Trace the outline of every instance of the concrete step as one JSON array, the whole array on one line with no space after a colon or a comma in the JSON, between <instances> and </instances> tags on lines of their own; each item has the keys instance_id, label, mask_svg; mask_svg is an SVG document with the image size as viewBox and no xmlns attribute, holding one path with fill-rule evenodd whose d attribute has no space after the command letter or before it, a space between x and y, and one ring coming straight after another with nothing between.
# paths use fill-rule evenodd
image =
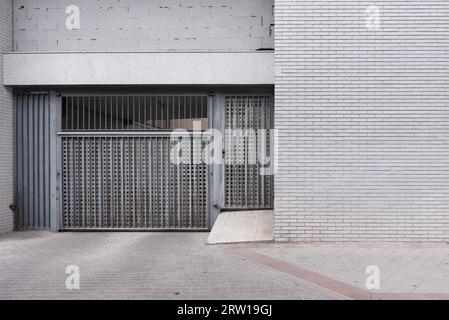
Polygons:
<instances>
[{"instance_id":1,"label":"concrete step","mask_svg":"<svg viewBox=\"0 0 449 320\"><path fill-rule=\"evenodd\" d=\"M236 211L222 212L218 217L208 237L207 242L209 244L238 243L243 242L270 242L274 240L273 228L274 220L274 214L272 210L255 210L253 211Z\"/></svg>"}]
</instances>

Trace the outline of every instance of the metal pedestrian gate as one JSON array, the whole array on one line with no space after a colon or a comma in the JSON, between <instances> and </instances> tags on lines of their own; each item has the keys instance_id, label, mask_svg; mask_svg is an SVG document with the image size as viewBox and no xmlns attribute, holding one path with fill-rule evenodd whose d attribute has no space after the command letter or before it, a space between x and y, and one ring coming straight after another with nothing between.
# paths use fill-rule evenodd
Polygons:
<instances>
[{"instance_id":1,"label":"metal pedestrian gate","mask_svg":"<svg viewBox=\"0 0 449 320\"><path fill-rule=\"evenodd\" d=\"M271 143L273 123L273 99L271 95L227 95L225 99L225 112L226 116L225 131L225 209L269 209L273 207L273 175L264 173L263 168L264 160L261 164L262 155L272 157Z\"/></svg>"},{"instance_id":2,"label":"metal pedestrian gate","mask_svg":"<svg viewBox=\"0 0 449 320\"><path fill-rule=\"evenodd\" d=\"M107 97L62 97L62 130L60 134L62 165L61 175L62 187L62 216L61 226L63 230L90 229L118 229L129 230L174 229L205 230L209 228L209 209L208 190L209 166L204 162L194 161L208 141L207 135L196 136L190 133L195 121L207 127L207 96L112 96ZM187 148L188 160L177 164L171 158L175 145L182 142ZM172 129L187 129L178 139L172 139Z\"/></svg>"},{"instance_id":3,"label":"metal pedestrian gate","mask_svg":"<svg viewBox=\"0 0 449 320\"><path fill-rule=\"evenodd\" d=\"M273 99L271 95L226 95L225 100L225 200L224 208L229 209L269 209L273 207L273 174L263 168L266 163L273 165L271 160L272 154L272 139L273 117Z\"/></svg>"}]
</instances>

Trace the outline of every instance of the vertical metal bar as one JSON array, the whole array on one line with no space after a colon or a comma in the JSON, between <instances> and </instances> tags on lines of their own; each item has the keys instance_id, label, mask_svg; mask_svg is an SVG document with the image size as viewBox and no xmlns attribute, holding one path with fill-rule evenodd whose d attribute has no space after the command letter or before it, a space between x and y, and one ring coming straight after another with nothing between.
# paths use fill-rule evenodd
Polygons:
<instances>
[{"instance_id":1,"label":"vertical metal bar","mask_svg":"<svg viewBox=\"0 0 449 320\"><path fill-rule=\"evenodd\" d=\"M109 148L110 168L109 172L110 180L110 190L109 194L110 194L108 219L109 221L109 226L113 228L114 227L115 227L114 223L115 211L115 186L116 182L114 178L115 178L116 171L114 168L114 161L115 157L114 148L115 138L111 137L110 136L109 143ZM111 109L112 107L112 102L111 104ZM112 123L111 121L111 125L112 127Z\"/></svg>"},{"instance_id":2,"label":"vertical metal bar","mask_svg":"<svg viewBox=\"0 0 449 320\"><path fill-rule=\"evenodd\" d=\"M181 165L180 163L176 166L177 170L177 184L176 182L177 190L177 225L178 227L182 227L181 214L182 203L181 196L182 181L181 178L181 172L180 167L181 169Z\"/></svg>"},{"instance_id":3,"label":"vertical metal bar","mask_svg":"<svg viewBox=\"0 0 449 320\"><path fill-rule=\"evenodd\" d=\"M143 215L144 211L143 200L144 202L143 189L143 162L144 160L142 150L142 146L143 138L139 136L138 140L139 144L138 143L139 149L138 157L139 171L139 183L140 187L139 194L139 207L140 223L140 227L142 228L144 224L144 219ZM140 109L139 107L139 111L140 113ZM139 100L140 102L140 97Z\"/></svg>"},{"instance_id":4,"label":"vertical metal bar","mask_svg":"<svg viewBox=\"0 0 449 320\"><path fill-rule=\"evenodd\" d=\"M126 211L125 194L125 171L124 150L124 141L125 137L120 139L121 145L120 149L121 163L121 189L120 187L121 195L121 227L125 227L125 215Z\"/></svg>"},{"instance_id":5,"label":"vertical metal bar","mask_svg":"<svg viewBox=\"0 0 449 320\"><path fill-rule=\"evenodd\" d=\"M132 144L131 160L130 160L132 167L132 182L131 180L132 186L131 184L132 190L132 213L133 227L136 227L137 214L136 209L136 181L137 177L136 162L136 139L131 138Z\"/></svg>"},{"instance_id":6,"label":"vertical metal bar","mask_svg":"<svg viewBox=\"0 0 449 320\"><path fill-rule=\"evenodd\" d=\"M15 131L14 129L15 137L15 142L16 166L15 173L16 183L15 194L15 198L17 202L17 212L15 218L15 229L21 229L22 227L23 204L22 200L23 196L23 118L24 120L22 102L23 104L23 95L18 94L14 98L14 113Z\"/></svg>"},{"instance_id":7,"label":"vertical metal bar","mask_svg":"<svg viewBox=\"0 0 449 320\"><path fill-rule=\"evenodd\" d=\"M245 146L243 133L244 127L243 123L244 113L244 108L245 108L243 96L239 96L239 130L241 130L241 136L240 141L244 143L239 143L239 163L238 170L239 168L238 190L238 194L239 206L244 206L244 189L243 191L244 183L243 184L244 177L244 171L246 154L245 153Z\"/></svg>"},{"instance_id":8,"label":"vertical metal bar","mask_svg":"<svg viewBox=\"0 0 449 320\"><path fill-rule=\"evenodd\" d=\"M162 109L162 113L163 117L162 120L163 120L161 125L162 129L167 129L168 127L167 123L168 117L167 99L167 97L166 96L162 96L161 99Z\"/></svg>"},{"instance_id":9,"label":"vertical metal bar","mask_svg":"<svg viewBox=\"0 0 449 320\"><path fill-rule=\"evenodd\" d=\"M90 160L91 166L91 172L92 176L91 180L92 190L92 206L91 222L90 227L96 227L97 225L97 214L98 210L97 205L98 192L97 181L97 174L96 167L97 157L98 139L94 137L92 138L91 139L91 156ZM95 99L93 102L95 106Z\"/></svg>"},{"instance_id":10,"label":"vertical metal bar","mask_svg":"<svg viewBox=\"0 0 449 320\"><path fill-rule=\"evenodd\" d=\"M49 159L48 163L49 177L49 223L52 231L58 231L60 228L60 215L62 211L61 207L62 201L59 201L60 197L62 199L60 191L62 190L61 186L58 186L59 182L61 165L60 159L61 153L61 145L58 139L57 134L61 127L62 110L61 109L61 98L53 92L49 96L48 111L49 128L48 133L49 146L48 153Z\"/></svg>"},{"instance_id":11,"label":"vertical metal bar","mask_svg":"<svg viewBox=\"0 0 449 320\"><path fill-rule=\"evenodd\" d=\"M119 131L121 127L120 125L121 117L121 105L119 101L123 98L120 96L116 96L115 104L116 102L115 108L116 112L115 113L115 130Z\"/></svg>"},{"instance_id":12,"label":"vertical metal bar","mask_svg":"<svg viewBox=\"0 0 449 320\"><path fill-rule=\"evenodd\" d=\"M109 108L109 128L107 129L112 130L113 128L113 106L114 108L113 101L113 97L109 96L107 102L107 104Z\"/></svg>"},{"instance_id":13,"label":"vertical metal bar","mask_svg":"<svg viewBox=\"0 0 449 320\"><path fill-rule=\"evenodd\" d=\"M137 121L141 127L138 129L144 129L144 122L142 121L141 108L142 107L141 104L141 96L137 96L138 101L137 106L138 104L138 121Z\"/></svg>"},{"instance_id":14,"label":"vertical metal bar","mask_svg":"<svg viewBox=\"0 0 449 320\"><path fill-rule=\"evenodd\" d=\"M102 104L102 111L104 106L103 117L104 115L104 123L102 128L105 130L107 130L107 112L107 96L105 96L101 98Z\"/></svg>"},{"instance_id":15,"label":"vertical metal bar","mask_svg":"<svg viewBox=\"0 0 449 320\"><path fill-rule=\"evenodd\" d=\"M94 97L92 98L93 110L93 125L92 129L100 129L100 127L97 123L97 114L99 111L97 104L97 102L99 98L98 97Z\"/></svg>"},{"instance_id":16,"label":"vertical metal bar","mask_svg":"<svg viewBox=\"0 0 449 320\"><path fill-rule=\"evenodd\" d=\"M49 163L50 165L49 156L49 146L50 142L49 131L50 124L49 121L49 117L50 99L49 95L45 95L44 98L43 123L42 133L43 137L43 146L42 144L43 152L42 166L43 174L43 213L43 224L46 228L50 228L50 180Z\"/></svg>"},{"instance_id":17,"label":"vertical metal bar","mask_svg":"<svg viewBox=\"0 0 449 320\"><path fill-rule=\"evenodd\" d=\"M82 118L80 130L85 130L86 115L85 104L85 97L81 97L82 103Z\"/></svg>"},{"instance_id":18,"label":"vertical metal bar","mask_svg":"<svg viewBox=\"0 0 449 320\"><path fill-rule=\"evenodd\" d=\"M35 184L36 192L35 196L36 200L35 204L36 206L36 214L34 223L33 227L44 227L43 223L43 193L44 189L43 182L43 171L42 173L43 165L43 123L44 101L43 102L44 95L40 94L36 96L36 105L33 107L36 109L35 122L35 144L36 158L34 163L35 167Z\"/></svg>"},{"instance_id":19,"label":"vertical metal bar","mask_svg":"<svg viewBox=\"0 0 449 320\"><path fill-rule=\"evenodd\" d=\"M68 178L68 184L69 182L71 196L70 213L68 225L72 228L74 226L73 222L76 211L77 196L75 188L76 188L76 184L75 179L76 175L75 168L75 164L76 164L74 156L75 152L74 151L74 139L76 138L70 138L69 141L70 142L69 146L70 154L69 152L70 160L70 168L69 166L70 174L69 172L70 181Z\"/></svg>"},{"instance_id":20,"label":"vertical metal bar","mask_svg":"<svg viewBox=\"0 0 449 320\"><path fill-rule=\"evenodd\" d=\"M154 105L155 112L154 119L152 122L152 127L155 128L160 128L160 123L158 115L159 107L159 98L158 96L154 96L153 99L155 99L154 103L155 107ZM151 106L153 103L153 101L151 101Z\"/></svg>"},{"instance_id":21,"label":"vertical metal bar","mask_svg":"<svg viewBox=\"0 0 449 320\"><path fill-rule=\"evenodd\" d=\"M67 111L70 111L66 113L68 124L66 128L66 129L71 130L73 130L73 118L74 114L73 107L73 97L67 97ZM69 104L69 100L70 102L70 107Z\"/></svg>"},{"instance_id":22,"label":"vertical metal bar","mask_svg":"<svg viewBox=\"0 0 449 320\"><path fill-rule=\"evenodd\" d=\"M262 193L261 193L263 189L262 186L262 181L260 173L260 167L257 163L256 167L257 171L257 180L258 198L257 207L261 207L262 199ZM261 102L261 96L256 96L257 102L257 109L258 115L257 119L258 123L257 126L257 130L261 128L262 127L262 123ZM256 152L258 153L258 146L259 140L258 142L258 137L256 137Z\"/></svg>"},{"instance_id":23,"label":"vertical metal bar","mask_svg":"<svg viewBox=\"0 0 449 320\"><path fill-rule=\"evenodd\" d=\"M76 112L76 130L79 130L79 111L80 113L79 108L79 96L77 96L76 99L76 109L74 106L74 112Z\"/></svg>"},{"instance_id":24,"label":"vertical metal bar","mask_svg":"<svg viewBox=\"0 0 449 320\"><path fill-rule=\"evenodd\" d=\"M63 163L61 169L62 167L62 172L63 176L62 181L62 199L63 199L61 220L63 228L67 227L67 222L66 218L68 214L70 200L69 197L71 196L69 188L68 179L69 181L68 166L69 162L68 157L68 138L64 136L61 140L62 148L61 147ZM52 186L55 187L55 185Z\"/></svg>"},{"instance_id":25,"label":"vertical metal bar","mask_svg":"<svg viewBox=\"0 0 449 320\"><path fill-rule=\"evenodd\" d=\"M171 217L173 213L171 205L171 199L172 195L171 186L172 182L171 173L171 162L169 157L170 153L170 138L165 136L164 141L166 160L165 159L166 180L166 203L167 211L166 218L167 222L166 225L167 227L171 227Z\"/></svg>"},{"instance_id":26,"label":"vertical metal bar","mask_svg":"<svg viewBox=\"0 0 449 320\"><path fill-rule=\"evenodd\" d=\"M81 225L85 228L89 227L88 220L90 209L90 205L89 176L89 169L90 165L89 160L89 154L90 150L89 139L88 137L82 137L82 156L81 154L82 162L81 171L82 188L81 192L83 193L83 213L81 223Z\"/></svg>"},{"instance_id":27,"label":"vertical metal bar","mask_svg":"<svg viewBox=\"0 0 449 320\"><path fill-rule=\"evenodd\" d=\"M176 115L174 115L174 122L173 120L174 129L179 129L180 127L180 116L181 102L181 98L182 97L178 96L176 97L177 101Z\"/></svg>"},{"instance_id":28,"label":"vertical metal bar","mask_svg":"<svg viewBox=\"0 0 449 320\"><path fill-rule=\"evenodd\" d=\"M91 180L92 176L91 172L92 168L91 161L91 138L87 138L85 141L85 167L84 169L86 173L85 174L85 192L87 192L86 201L86 209L85 226L86 228L91 226L92 199L92 192L91 188L92 182Z\"/></svg>"},{"instance_id":29,"label":"vertical metal bar","mask_svg":"<svg viewBox=\"0 0 449 320\"><path fill-rule=\"evenodd\" d=\"M147 207L148 191L148 151L147 140L149 140L145 137L141 139L143 144L141 153L142 155L142 159L141 159L144 164L143 169L142 178L143 190L142 188L143 198L143 226L148 229L148 223L147 219L148 215Z\"/></svg>"},{"instance_id":30,"label":"vertical metal bar","mask_svg":"<svg viewBox=\"0 0 449 320\"><path fill-rule=\"evenodd\" d=\"M109 158L108 151L108 147L109 137L104 137L103 140L102 150L103 154L101 165L103 168L102 180L103 186L103 212L102 216L103 220L103 226L108 228L108 214L109 208L108 204L109 200L109 191L108 187L109 183L109 177L108 156ZM105 120L107 120L107 115L106 117L107 112L106 97L105 98ZM105 127L107 127L107 121L105 121Z\"/></svg>"},{"instance_id":31,"label":"vertical metal bar","mask_svg":"<svg viewBox=\"0 0 449 320\"><path fill-rule=\"evenodd\" d=\"M91 122L91 111L92 113L91 106L91 97L87 96L89 97L86 97L87 101L87 128L85 128L89 130L92 129Z\"/></svg>"},{"instance_id":32,"label":"vertical metal bar","mask_svg":"<svg viewBox=\"0 0 449 320\"><path fill-rule=\"evenodd\" d=\"M150 204L149 202L150 216L150 226L153 227L154 223L154 214L155 216L153 205L153 181L154 161L153 143L153 139L149 138L148 140L150 144L150 151L148 155L149 161L150 159L149 176L149 185L150 191L149 198Z\"/></svg>"},{"instance_id":33,"label":"vertical metal bar","mask_svg":"<svg viewBox=\"0 0 449 320\"><path fill-rule=\"evenodd\" d=\"M169 138L164 138L164 142L165 152L167 152L167 157L166 159L164 168L166 168L166 187L166 210L167 212L166 217L167 221L166 225L167 227L171 227L171 223L170 218L172 213L171 206L171 200L170 202L171 194L171 172L170 168L171 168L169 157ZM167 105L167 109L169 109L168 106L168 102Z\"/></svg>"},{"instance_id":34,"label":"vertical metal bar","mask_svg":"<svg viewBox=\"0 0 449 320\"><path fill-rule=\"evenodd\" d=\"M126 112L127 116L126 117L126 121L123 123L126 125L125 129L129 129L128 126L130 123L130 98L131 97L127 96Z\"/></svg>"},{"instance_id":35,"label":"vertical metal bar","mask_svg":"<svg viewBox=\"0 0 449 320\"><path fill-rule=\"evenodd\" d=\"M190 124L191 127L192 125L192 96L189 96L189 117L188 117Z\"/></svg>"},{"instance_id":36,"label":"vertical metal bar","mask_svg":"<svg viewBox=\"0 0 449 320\"><path fill-rule=\"evenodd\" d=\"M198 213L198 199L199 183L200 183L198 175L198 165L194 160L193 165L193 177L192 177L194 189L193 192L193 198L195 199L192 199L193 203L194 217L194 226L198 228ZM198 151L198 146L197 141L194 140L199 138L194 136L193 135L192 141L193 145L194 153L197 153ZM195 112L196 110L196 103L195 105ZM194 158L195 157L197 156L194 154Z\"/></svg>"},{"instance_id":37,"label":"vertical metal bar","mask_svg":"<svg viewBox=\"0 0 449 320\"><path fill-rule=\"evenodd\" d=\"M101 96L99 96L97 101L96 101L98 113L98 124L96 124L96 128L100 129L98 130L102 130L104 129L103 124L103 114L102 109L103 103L102 105L103 97Z\"/></svg>"},{"instance_id":38,"label":"vertical metal bar","mask_svg":"<svg viewBox=\"0 0 449 320\"><path fill-rule=\"evenodd\" d=\"M227 140L228 149L227 151L229 155L228 160L230 162L227 166L228 170L227 175L228 182L227 185L228 201L229 206L233 206L235 202L234 199L234 193L235 191L233 187L234 182L233 165L234 151L232 147L231 132L228 132L228 142ZM229 121L229 129L234 129L234 124L235 120L234 99L231 97L226 97L227 103L227 108L229 108L228 113L230 118Z\"/></svg>"},{"instance_id":39,"label":"vertical metal bar","mask_svg":"<svg viewBox=\"0 0 449 320\"><path fill-rule=\"evenodd\" d=\"M193 189L192 182L192 176L193 156L193 137L192 139L186 138L190 140L189 143L190 152L189 177L189 226L193 228L193 213L192 194L193 194L192 189ZM192 125L192 96L189 96L189 117L190 125Z\"/></svg>"},{"instance_id":40,"label":"vertical metal bar","mask_svg":"<svg viewBox=\"0 0 449 320\"><path fill-rule=\"evenodd\" d=\"M175 96L172 96L171 103L171 109L172 113L170 117L169 129L173 130L175 127Z\"/></svg>"},{"instance_id":41,"label":"vertical metal bar","mask_svg":"<svg viewBox=\"0 0 449 320\"><path fill-rule=\"evenodd\" d=\"M103 175L104 177L103 168L103 138L101 137L97 139L99 140L98 146L98 150L99 152L97 165L99 169L99 175L98 177L99 185L99 227L103 227L103 195L104 197L103 188Z\"/></svg>"},{"instance_id":42,"label":"vertical metal bar","mask_svg":"<svg viewBox=\"0 0 449 320\"><path fill-rule=\"evenodd\" d=\"M109 206L108 219L109 223L108 223L111 228L116 228L116 223L115 225L116 219L115 211L116 205L116 196L115 192L116 192L117 179L116 158L115 145L116 147L116 137L110 137L109 153L110 161L110 195ZM114 125L113 120L112 113L112 109L116 109L115 108L114 98L111 98L111 119L112 117L111 123L112 127Z\"/></svg>"},{"instance_id":43,"label":"vertical metal bar","mask_svg":"<svg viewBox=\"0 0 449 320\"><path fill-rule=\"evenodd\" d=\"M33 156L34 152L33 151L34 142L33 144L33 107L32 109L33 101L33 95L29 95L27 101L27 113L28 117L27 122L28 148L27 149L27 162L26 166L27 170L27 191L26 195L27 207L26 213L24 221L25 223L25 227L27 228L32 225L31 218L33 214L33 201L32 197L33 193L33 175L32 164L34 163Z\"/></svg>"},{"instance_id":44,"label":"vertical metal bar","mask_svg":"<svg viewBox=\"0 0 449 320\"><path fill-rule=\"evenodd\" d=\"M244 202L246 207L248 207L249 206L248 201L248 153L252 151L255 151L248 145L252 143L251 138L246 135L245 138L244 152L245 156L244 175L244 184L245 182L244 191L245 189L244 198ZM249 97L246 97L244 105L246 109L244 113L245 122L244 123L244 129L245 129L248 134L249 132L248 128L249 129L250 127L248 121L249 114L248 109L249 101Z\"/></svg>"},{"instance_id":45,"label":"vertical metal bar","mask_svg":"<svg viewBox=\"0 0 449 320\"><path fill-rule=\"evenodd\" d=\"M184 96L180 97L179 96L181 108L180 106L180 112L179 116L180 120L179 128L183 128L186 129L187 127L187 120L186 122L187 116L187 98L184 94ZM182 97L183 101L181 103L181 99Z\"/></svg>"},{"instance_id":46,"label":"vertical metal bar","mask_svg":"<svg viewBox=\"0 0 449 320\"><path fill-rule=\"evenodd\" d=\"M125 99L124 97L120 97L120 123L120 129L122 130L124 129L125 121Z\"/></svg>"},{"instance_id":47,"label":"vertical metal bar","mask_svg":"<svg viewBox=\"0 0 449 320\"><path fill-rule=\"evenodd\" d=\"M32 201L31 203L32 207L32 214L30 218L30 228L36 225L38 214L38 207L39 209L37 193L38 195L38 187L37 183L39 178L37 174L38 170L38 163L37 165L38 157L37 137L38 135L38 111L39 103L38 99L39 95L33 95L32 104L32 138L31 136L32 142L32 147L31 156L32 158L31 167L33 179L33 192L31 193Z\"/></svg>"},{"instance_id":48,"label":"vertical metal bar","mask_svg":"<svg viewBox=\"0 0 449 320\"><path fill-rule=\"evenodd\" d=\"M160 187L161 201L160 211L161 217L161 227L165 227L165 215L166 211L164 207L165 201L165 196L164 192L165 186L164 184L165 180L165 174L164 166L165 160L164 143L163 138L160 138L160 153L161 157L160 162L160 175L161 189Z\"/></svg>"}]
</instances>

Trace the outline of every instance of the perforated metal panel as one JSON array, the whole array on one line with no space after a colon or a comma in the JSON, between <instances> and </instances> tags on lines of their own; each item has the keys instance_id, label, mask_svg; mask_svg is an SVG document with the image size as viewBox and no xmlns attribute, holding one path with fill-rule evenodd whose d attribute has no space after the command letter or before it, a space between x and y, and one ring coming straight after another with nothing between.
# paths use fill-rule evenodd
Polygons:
<instances>
[{"instance_id":1,"label":"perforated metal panel","mask_svg":"<svg viewBox=\"0 0 449 320\"><path fill-rule=\"evenodd\" d=\"M273 110L272 95L260 96L251 95L245 96L238 96L225 96L225 105L226 120L225 129L225 208L232 209L260 209L273 207L273 175L262 174L259 155L264 151L260 146L265 146L267 155L271 154L270 136L271 132L267 129L273 128Z\"/></svg>"},{"instance_id":2,"label":"perforated metal panel","mask_svg":"<svg viewBox=\"0 0 449 320\"><path fill-rule=\"evenodd\" d=\"M174 164L169 159L174 142L167 136L69 136L62 136L62 179L63 209L62 225L63 229L208 229L208 169L206 164ZM200 151L201 144L206 143L204 139L199 143L193 143L194 137L186 138L191 147L191 156Z\"/></svg>"}]
</instances>

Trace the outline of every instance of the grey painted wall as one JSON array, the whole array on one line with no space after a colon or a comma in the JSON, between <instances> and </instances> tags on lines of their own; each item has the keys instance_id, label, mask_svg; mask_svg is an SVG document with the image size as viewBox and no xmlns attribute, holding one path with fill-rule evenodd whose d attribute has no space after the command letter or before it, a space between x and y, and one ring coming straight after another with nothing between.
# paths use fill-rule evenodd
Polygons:
<instances>
[{"instance_id":1,"label":"grey painted wall","mask_svg":"<svg viewBox=\"0 0 449 320\"><path fill-rule=\"evenodd\" d=\"M275 92L275 126L280 130L279 157L279 169L275 181L275 239L281 241L449 241L449 27L449 2L445 0L398 0L358 1L276 0L275 13L275 59L276 63ZM371 31L366 28L366 8L374 3L380 10L380 29Z\"/></svg>"},{"instance_id":2,"label":"grey painted wall","mask_svg":"<svg viewBox=\"0 0 449 320\"><path fill-rule=\"evenodd\" d=\"M256 52L144 52L137 53L109 52L93 52L19 53L4 54L4 83L11 86L20 85L38 85L42 86L57 85L198 85L253 85L274 84L274 56L272 51L260 51Z\"/></svg>"},{"instance_id":3,"label":"grey painted wall","mask_svg":"<svg viewBox=\"0 0 449 320\"><path fill-rule=\"evenodd\" d=\"M14 50L19 51L171 51L228 51L232 50L247 51L273 47L273 0L104 0L14 0ZM78 5L80 10L80 30L67 30L65 25L66 17L65 9L69 5Z\"/></svg>"},{"instance_id":4,"label":"grey painted wall","mask_svg":"<svg viewBox=\"0 0 449 320\"><path fill-rule=\"evenodd\" d=\"M0 232L12 230L13 226L13 214L9 207L13 202L13 106L12 91L1 85L0 81L0 173ZM8 52L12 50L12 2L9 0L0 0L0 79L3 79L3 52Z\"/></svg>"}]
</instances>

